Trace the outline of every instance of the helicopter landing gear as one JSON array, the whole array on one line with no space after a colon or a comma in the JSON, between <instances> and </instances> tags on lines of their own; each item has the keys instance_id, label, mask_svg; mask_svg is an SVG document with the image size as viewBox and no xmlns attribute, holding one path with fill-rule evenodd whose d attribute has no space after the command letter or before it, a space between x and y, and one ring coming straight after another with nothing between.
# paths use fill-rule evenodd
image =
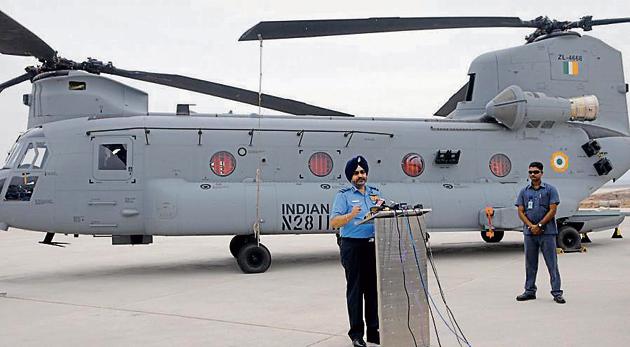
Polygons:
<instances>
[{"instance_id":1,"label":"helicopter landing gear","mask_svg":"<svg viewBox=\"0 0 630 347\"><path fill-rule=\"evenodd\" d=\"M233 257L237 258L240 250L242 249L242 247L249 243L256 243L256 238L252 235L235 235L230 242L229 247L230 253L231 253Z\"/></svg>"},{"instance_id":2,"label":"helicopter landing gear","mask_svg":"<svg viewBox=\"0 0 630 347\"><path fill-rule=\"evenodd\" d=\"M484 241L488 243L497 243L501 241L504 236L504 231L495 230L491 238L487 233L487 231L481 231L481 236Z\"/></svg>"},{"instance_id":3,"label":"helicopter landing gear","mask_svg":"<svg viewBox=\"0 0 630 347\"><path fill-rule=\"evenodd\" d=\"M581 238L579 232L574 227L567 225L561 227L557 236L557 247L562 249L564 252L571 251L578 251L582 249L581 242Z\"/></svg>"},{"instance_id":4,"label":"helicopter landing gear","mask_svg":"<svg viewBox=\"0 0 630 347\"><path fill-rule=\"evenodd\" d=\"M269 267L271 263L271 255L268 249L262 244L258 244L254 243L246 243L239 251L237 258L237 262L241 270L245 273L261 273L266 271Z\"/></svg>"},{"instance_id":5,"label":"helicopter landing gear","mask_svg":"<svg viewBox=\"0 0 630 347\"><path fill-rule=\"evenodd\" d=\"M244 273L261 273L266 271L269 267L271 263L271 255L268 249L262 244L257 242L255 236L251 235L237 235L232 238L229 246L230 252L236 259L239 267Z\"/></svg>"}]
</instances>

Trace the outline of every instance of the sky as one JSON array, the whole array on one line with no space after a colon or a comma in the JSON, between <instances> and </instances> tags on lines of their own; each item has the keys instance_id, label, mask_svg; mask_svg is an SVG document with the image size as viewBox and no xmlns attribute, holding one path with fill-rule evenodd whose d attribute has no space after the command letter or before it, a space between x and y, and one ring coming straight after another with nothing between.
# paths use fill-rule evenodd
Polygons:
<instances>
[{"instance_id":1,"label":"sky","mask_svg":"<svg viewBox=\"0 0 630 347\"><path fill-rule=\"evenodd\" d=\"M262 20L326 19L380 17L489 16L513 16L528 20L544 15L561 20L575 20L590 14L596 19L630 17L630 0L574 0L569 3L538 0L519 2L500 0L363 1L346 0L295 1L291 0L249 1L241 0L219 1L204 0L146 1L0 0L0 9L44 40L62 56L79 62L89 57L111 62L123 69L179 74L257 91L259 82L260 50L258 42L238 42L239 35ZM454 29L268 41L262 43L262 90L266 93L294 99L361 116L400 117L429 117L456 91L466 82L469 64L477 56L486 52L521 45L531 28L490 28L486 29ZM213 97L122 78L111 77L149 93L149 111L154 112L174 112L177 103L191 103L193 111L207 113L257 113L259 108ZM0 93L0 152L7 152L19 133L26 130L28 109L22 103L22 95L30 92L30 83L26 82ZM588 34L600 38L623 53L626 82L630 79L630 23L596 27ZM22 74L24 67L38 63L34 58L0 55L0 80L5 81ZM274 111L263 110L263 114L278 114ZM621 180L630 183L630 174Z\"/></svg>"}]
</instances>

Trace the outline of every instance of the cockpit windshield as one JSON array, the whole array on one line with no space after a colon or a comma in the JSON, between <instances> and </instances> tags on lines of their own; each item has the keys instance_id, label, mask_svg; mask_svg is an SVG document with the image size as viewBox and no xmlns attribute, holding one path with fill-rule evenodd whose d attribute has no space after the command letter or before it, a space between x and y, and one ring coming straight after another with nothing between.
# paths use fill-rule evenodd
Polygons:
<instances>
[{"instance_id":1,"label":"cockpit windshield","mask_svg":"<svg viewBox=\"0 0 630 347\"><path fill-rule=\"evenodd\" d=\"M41 169L45 163L47 158L48 150L46 144L43 142L33 142L28 144L28 146L24 155L20 161L18 168L23 169Z\"/></svg>"},{"instance_id":2,"label":"cockpit windshield","mask_svg":"<svg viewBox=\"0 0 630 347\"><path fill-rule=\"evenodd\" d=\"M24 148L24 143L17 142L15 143L14 143L9 152L4 165L1 169L9 169L14 167L16 163L17 159L22 151L23 146Z\"/></svg>"},{"instance_id":3,"label":"cockpit windshield","mask_svg":"<svg viewBox=\"0 0 630 347\"><path fill-rule=\"evenodd\" d=\"M36 138L32 138L32 142L22 138L22 141L17 141L12 147L9 153L2 169L11 169L15 168L24 169L42 169L49 155L48 147L41 137L39 142Z\"/></svg>"}]
</instances>

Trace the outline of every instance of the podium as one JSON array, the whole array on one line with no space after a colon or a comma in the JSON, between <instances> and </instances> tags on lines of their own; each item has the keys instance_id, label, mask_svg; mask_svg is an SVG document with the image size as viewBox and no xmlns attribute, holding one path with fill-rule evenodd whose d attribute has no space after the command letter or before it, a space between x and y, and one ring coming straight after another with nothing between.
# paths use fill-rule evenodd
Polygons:
<instances>
[{"instance_id":1,"label":"podium","mask_svg":"<svg viewBox=\"0 0 630 347\"><path fill-rule=\"evenodd\" d=\"M421 216L431 211L430 209L417 209L380 211L360 223L375 223L375 240L377 275L377 285L379 308L379 326L381 346L389 347L404 346L430 346L429 310L427 268L427 255L425 243L427 235L424 220Z\"/></svg>"}]
</instances>

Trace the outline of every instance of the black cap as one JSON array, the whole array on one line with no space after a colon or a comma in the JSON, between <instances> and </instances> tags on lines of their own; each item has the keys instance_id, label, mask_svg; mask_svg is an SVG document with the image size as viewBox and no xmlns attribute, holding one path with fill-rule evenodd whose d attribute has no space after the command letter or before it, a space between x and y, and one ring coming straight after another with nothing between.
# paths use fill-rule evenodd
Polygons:
<instances>
[{"instance_id":1,"label":"black cap","mask_svg":"<svg viewBox=\"0 0 630 347\"><path fill-rule=\"evenodd\" d=\"M346 163L345 170L345 174L348 181L351 181L354 172L358 166L361 166L365 171L368 175L369 167L367 160L362 156L360 155L357 156L352 158Z\"/></svg>"}]
</instances>

